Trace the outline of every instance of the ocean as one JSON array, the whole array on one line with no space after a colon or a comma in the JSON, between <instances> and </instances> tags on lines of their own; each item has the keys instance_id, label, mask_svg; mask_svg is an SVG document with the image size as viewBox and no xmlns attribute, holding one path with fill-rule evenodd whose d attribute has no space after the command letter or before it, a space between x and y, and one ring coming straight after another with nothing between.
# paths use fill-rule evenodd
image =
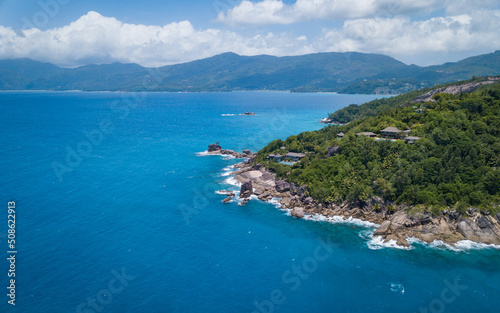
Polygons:
<instances>
[{"instance_id":1,"label":"ocean","mask_svg":"<svg viewBox=\"0 0 500 313\"><path fill-rule=\"evenodd\" d=\"M298 94L278 92L186 93L23 92L1 92L0 96L1 128L0 198L4 207L0 216L0 278L0 285L3 289L0 312L118 312L249 312L498 312L498 296L500 292L500 250L465 242L456 250L436 243L430 246L415 242L410 250L381 243L372 237L373 225L353 220L297 220L273 204L252 200L245 206L221 203L225 197L215 192L222 189L237 190L228 175L232 165L242 160L220 156L206 156L207 145L219 141L223 148L256 152L272 140L324 127L318 120L351 103L362 103L378 97L370 95ZM8 201L15 201L15 306L8 303L11 265L8 243ZM257 116L240 116L245 111L255 112Z\"/></svg>"}]
</instances>

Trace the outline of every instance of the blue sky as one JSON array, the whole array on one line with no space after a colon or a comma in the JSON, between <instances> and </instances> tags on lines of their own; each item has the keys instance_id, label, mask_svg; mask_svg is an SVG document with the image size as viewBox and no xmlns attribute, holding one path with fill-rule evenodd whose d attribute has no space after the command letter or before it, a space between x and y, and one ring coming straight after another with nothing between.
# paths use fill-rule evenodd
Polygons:
<instances>
[{"instance_id":1,"label":"blue sky","mask_svg":"<svg viewBox=\"0 0 500 313\"><path fill-rule=\"evenodd\" d=\"M194 60L229 51L244 55L270 54L280 56L334 51L339 52L354 51L389 55L408 64L428 65L454 61L470 56L492 52L500 49L500 0L255 0L217 0L167 1L153 0L131 1L61 0L0 0L0 59L26 57L68 67L73 67L90 63L131 62L147 66L158 66Z\"/></svg>"}]
</instances>

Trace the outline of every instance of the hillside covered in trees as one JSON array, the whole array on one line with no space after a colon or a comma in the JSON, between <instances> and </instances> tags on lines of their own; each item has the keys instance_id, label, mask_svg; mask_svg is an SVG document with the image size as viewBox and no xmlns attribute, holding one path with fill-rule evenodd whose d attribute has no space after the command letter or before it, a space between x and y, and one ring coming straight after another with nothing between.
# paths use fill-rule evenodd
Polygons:
<instances>
[{"instance_id":1,"label":"hillside covered in trees","mask_svg":"<svg viewBox=\"0 0 500 313\"><path fill-rule=\"evenodd\" d=\"M340 122L351 122L342 126L330 125L318 131L306 132L281 140L274 140L259 152L253 163L261 163L271 170L276 172L278 177L296 185L306 185L308 195L322 203L365 202L376 197L390 204L388 210L394 209L396 205L404 204L410 207L436 212L449 207L463 214L472 206L488 212L499 211L500 198L500 82L483 86L470 93L449 94L445 93L435 94L429 102L415 103L410 100L430 90L422 90L387 99L377 100L359 106L343 108L331 116ZM284 154L288 152L304 152L306 156L292 166L269 159L269 154ZM389 126L403 131L389 139L381 133ZM415 139L414 144L407 140L408 135ZM361 133L373 133L373 139Z\"/></svg>"},{"instance_id":2,"label":"hillside covered in trees","mask_svg":"<svg viewBox=\"0 0 500 313\"><path fill-rule=\"evenodd\" d=\"M267 55L243 56L232 53L225 53L200 60L154 68L147 68L137 64L92 64L74 68L62 68L52 64L43 63L28 59L0 60L0 90L43 90L126 91L158 91L181 92L281 90L296 92L334 92L350 94L397 94L445 83L466 79L473 76L500 75L500 50L495 52L472 57L456 62L424 67L405 64L389 56L354 52L339 53L335 52L319 53L297 56L287 56L279 57Z\"/></svg>"}]
</instances>

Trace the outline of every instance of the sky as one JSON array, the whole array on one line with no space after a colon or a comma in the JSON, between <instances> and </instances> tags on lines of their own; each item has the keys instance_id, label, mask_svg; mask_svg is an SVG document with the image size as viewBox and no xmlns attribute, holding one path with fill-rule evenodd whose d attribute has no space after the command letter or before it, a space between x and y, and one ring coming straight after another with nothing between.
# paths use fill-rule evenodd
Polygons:
<instances>
[{"instance_id":1,"label":"sky","mask_svg":"<svg viewBox=\"0 0 500 313\"><path fill-rule=\"evenodd\" d=\"M500 49L500 0L254 0L142 0L138 1L74 0L0 0L0 59L29 58L65 67L118 62L154 67L191 61L227 52L233 52L243 55L258 55L263 54L283 56L325 52L356 52L385 54L408 64L423 66L452 62L476 55L490 53Z\"/></svg>"}]
</instances>

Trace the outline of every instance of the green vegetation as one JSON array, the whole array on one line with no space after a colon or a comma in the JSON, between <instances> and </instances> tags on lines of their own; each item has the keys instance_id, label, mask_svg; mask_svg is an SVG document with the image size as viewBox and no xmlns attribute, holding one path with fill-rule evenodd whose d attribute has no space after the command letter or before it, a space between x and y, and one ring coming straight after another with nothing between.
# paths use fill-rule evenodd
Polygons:
<instances>
[{"instance_id":1,"label":"green vegetation","mask_svg":"<svg viewBox=\"0 0 500 313\"><path fill-rule=\"evenodd\" d=\"M351 52L343 53L321 53L298 56L278 57L265 55L255 56L240 56L231 52L200 60L150 69L134 64L124 64L118 63L98 65L90 65L69 69L25 59L9 60L0 60L0 89L51 90L162 91L187 91L191 92L210 91L267 90L289 90L293 92L316 92L320 91L344 93L377 94L397 94L441 83L470 78L474 75L500 75L500 51L467 59L458 62L428 67L421 67L414 65L407 65L389 56Z\"/></svg>"},{"instance_id":2,"label":"green vegetation","mask_svg":"<svg viewBox=\"0 0 500 313\"><path fill-rule=\"evenodd\" d=\"M375 116L384 111L390 108L403 105L413 99L434 89L444 87L460 85L473 82L481 82L487 79L484 77L473 77L472 79L464 81L450 83L443 85L438 84L432 88L426 88L406 93L395 97L378 99L361 105L352 104L329 115L329 118L334 121L344 124L368 116Z\"/></svg>"},{"instance_id":3,"label":"green vegetation","mask_svg":"<svg viewBox=\"0 0 500 313\"><path fill-rule=\"evenodd\" d=\"M428 87L432 87L433 84L429 81L419 81L413 78L407 78L405 79L388 79L366 80L356 82L349 85L341 89L340 89L339 93L348 94L401 94L420 89Z\"/></svg>"},{"instance_id":4,"label":"green vegetation","mask_svg":"<svg viewBox=\"0 0 500 313\"><path fill-rule=\"evenodd\" d=\"M306 185L311 196L319 201L329 203L340 203L344 201L366 201L373 197L380 197L392 203L431 208L434 214L443 208L451 207L462 213L469 207L477 207L489 211L496 211L500 202L500 83L485 86L471 93L452 94L436 94L433 101L422 104L413 104L408 102L421 91L387 99L377 100L357 107L357 111L347 108L342 115L335 113L336 118L351 122L344 126L328 126L318 131L304 133L281 140L273 141L260 151L254 162L263 164L275 171L279 177L299 185ZM379 141L355 134L361 132L377 132L389 126L393 126L403 130L411 127L410 135L421 137L413 144L408 144L403 141ZM306 152L307 156L292 167L265 160L269 153L282 153L287 151ZM340 146L339 153L327 158L327 147ZM342 139L336 137L340 131L346 134ZM423 113L415 112L422 107ZM284 145L286 150L279 150Z\"/></svg>"},{"instance_id":5,"label":"green vegetation","mask_svg":"<svg viewBox=\"0 0 500 313\"><path fill-rule=\"evenodd\" d=\"M431 90L430 88L414 91L401 95L393 97L387 98L378 99L361 105L352 104L342 109L330 114L329 118L337 122L342 123L348 123L352 121L357 120L363 117L371 116L375 116L384 111L388 109L407 102L408 101Z\"/></svg>"}]
</instances>

